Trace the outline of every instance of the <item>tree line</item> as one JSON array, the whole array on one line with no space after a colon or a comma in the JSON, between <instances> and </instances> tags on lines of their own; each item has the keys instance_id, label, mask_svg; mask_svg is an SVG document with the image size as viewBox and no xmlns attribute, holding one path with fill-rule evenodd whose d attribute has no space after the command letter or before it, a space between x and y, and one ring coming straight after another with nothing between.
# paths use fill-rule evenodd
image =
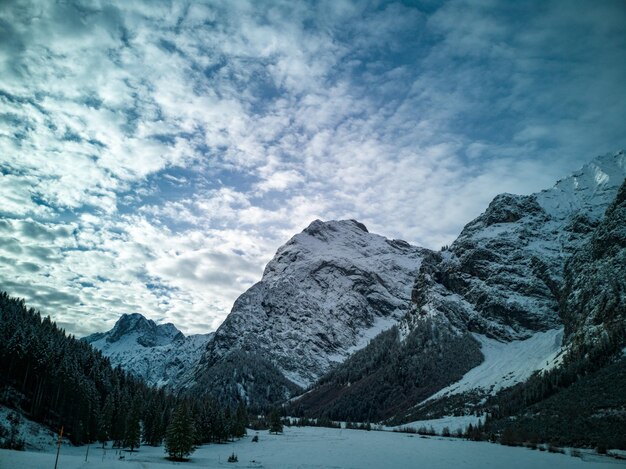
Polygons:
<instances>
[{"instance_id":1,"label":"tree line","mask_svg":"<svg viewBox=\"0 0 626 469\"><path fill-rule=\"evenodd\" d=\"M184 430L183 439L190 445L227 441L244 435L248 421L247 411L243 401L234 406L224 406L210 397L175 396L165 390L152 387L118 367L113 367L108 358L90 345L65 332L48 317L42 318L39 312L26 306L25 300L10 297L6 292L0 292L0 404L20 411L30 419L43 424L57 431L63 426L65 435L74 445L98 441L104 444L112 440L114 445L134 450L142 444L157 446L167 439L174 455L181 455L176 450L174 421Z\"/></svg>"},{"instance_id":2,"label":"tree line","mask_svg":"<svg viewBox=\"0 0 626 469\"><path fill-rule=\"evenodd\" d=\"M293 403L289 409L290 414L299 417L324 417L334 420L349 421L380 421L403 413L450 383L460 379L467 371L481 363L482 357L478 343L469 334L457 335L442 328L434 327L430 319L420 321L403 341L396 325L382 332L370 341L368 345L357 351L322 377L311 390Z\"/></svg>"}]
</instances>

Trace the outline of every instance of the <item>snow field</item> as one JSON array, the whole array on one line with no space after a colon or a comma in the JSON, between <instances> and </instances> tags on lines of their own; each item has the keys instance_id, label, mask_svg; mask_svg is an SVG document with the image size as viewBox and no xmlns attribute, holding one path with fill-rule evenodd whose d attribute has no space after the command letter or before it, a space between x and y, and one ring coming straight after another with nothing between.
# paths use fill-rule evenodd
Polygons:
<instances>
[{"instance_id":1,"label":"snow field","mask_svg":"<svg viewBox=\"0 0 626 469\"><path fill-rule=\"evenodd\" d=\"M560 350L563 334L563 328L542 332L538 332L526 340L519 340L504 343L475 333L474 337L481 343L481 350L485 358L484 362L467 372L461 380L441 390L427 399L427 401L449 395L457 394L479 388L493 395L502 388L511 386L529 378L534 371L551 368L557 359Z\"/></svg>"},{"instance_id":2,"label":"snow field","mask_svg":"<svg viewBox=\"0 0 626 469\"><path fill-rule=\"evenodd\" d=\"M283 435L269 435L267 431L258 432L260 442L254 443L250 440L257 432L250 431L248 436L239 441L223 445L208 445L200 447L187 463L176 463L165 460L163 448L141 447L137 453L125 453L125 460L120 460L115 450L104 451L92 445L87 463L85 460L86 447L62 448L58 469L155 469L171 467L234 468L283 468L298 469L329 468L344 469L414 468L447 469L452 468L477 469L505 467L509 469L543 468L556 469L617 467L619 461L585 452L582 459L566 455L535 451L523 448L514 448L493 444L435 437L429 438L398 433L339 429L286 427ZM21 452L0 450L0 469L37 469L54 467L55 452ZM239 463L227 463L227 457L234 452L238 457Z\"/></svg>"}]
</instances>

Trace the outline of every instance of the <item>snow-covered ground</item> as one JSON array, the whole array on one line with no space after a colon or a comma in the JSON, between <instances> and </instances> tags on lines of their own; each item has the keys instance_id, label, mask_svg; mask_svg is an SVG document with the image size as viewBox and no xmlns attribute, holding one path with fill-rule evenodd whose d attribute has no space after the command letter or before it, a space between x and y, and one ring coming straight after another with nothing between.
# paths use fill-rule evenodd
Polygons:
<instances>
[{"instance_id":1,"label":"snow-covered ground","mask_svg":"<svg viewBox=\"0 0 626 469\"><path fill-rule=\"evenodd\" d=\"M441 390L432 396L428 400L472 390L477 388L492 394L503 388L508 387L525 380L536 370L549 369L557 362L563 335L563 329L557 329L537 333L528 339L508 342L500 342L482 335L474 334L475 338L480 342L482 352L485 358L484 362L466 373L461 380Z\"/></svg>"},{"instance_id":2,"label":"snow-covered ground","mask_svg":"<svg viewBox=\"0 0 626 469\"><path fill-rule=\"evenodd\" d=\"M535 469L547 468L554 469L616 467L619 461L585 452L582 459L566 455L535 451L523 448L513 448L482 442L473 442L435 437L427 438L399 433L319 428L293 428L285 428L284 435L270 435L265 431L259 433L259 443L251 442L252 431L247 438L225 445L209 445L199 448L188 463L173 463L164 459L163 448L141 447L137 453L125 453L125 458L121 461L115 451L110 449L105 452L100 448L91 447L87 463L85 461L86 447L62 448L58 469L88 468L93 469L156 469L169 467L236 468L356 468L413 468L420 467L432 469L462 468L466 469L491 468L523 469L531 467ZM0 450L0 468L34 469L54 467L55 452L21 452ZM238 457L239 463L227 463L227 457L234 452Z\"/></svg>"},{"instance_id":3,"label":"snow-covered ground","mask_svg":"<svg viewBox=\"0 0 626 469\"><path fill-rule=\"evenodd\" d=\"M19 414L20 419L19 430L17 438L24 441L26 450L44 451L51 450L57 441L57 438L50 429L38 423L32 421ZM11 426L7 419L8 415L16 412L0 404L0 425L8 431ZM0 469L4 469L5 466L2 465L2 458L0 455Z\"/></svg>"}]
</instances>

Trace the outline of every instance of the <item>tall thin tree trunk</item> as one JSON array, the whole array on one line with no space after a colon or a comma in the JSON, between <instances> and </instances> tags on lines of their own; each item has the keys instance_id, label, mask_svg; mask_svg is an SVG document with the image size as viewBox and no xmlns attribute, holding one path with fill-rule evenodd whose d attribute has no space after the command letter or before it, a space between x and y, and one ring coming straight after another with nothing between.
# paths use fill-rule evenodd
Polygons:
<instances>
[{"instance_id":1,"label":"tall thin tree trunk","mask_svg":"<svg viewBox=\"0 0 626 469\"><path fill-rule=\"evenodd\" d=\"M22 391L26 392L26 386L29 374L30 368L30 360L27 365L27 368L23 383L22 387Z\"/></svg>"}]
</instances>

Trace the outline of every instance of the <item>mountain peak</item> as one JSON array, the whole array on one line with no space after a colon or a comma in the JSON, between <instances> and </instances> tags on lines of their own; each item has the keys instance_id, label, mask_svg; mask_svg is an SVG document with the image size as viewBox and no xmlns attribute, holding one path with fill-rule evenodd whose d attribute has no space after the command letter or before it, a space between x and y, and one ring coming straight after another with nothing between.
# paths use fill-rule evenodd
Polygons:
<instances>
[{"instance_id":1,"label":"mountain peak","mask_svg":"<svg viewBox=\"0 0 626 469\"><path fill-rule=\"evenodd\" d=\"M149 384L159 386L167 385L172 386L178 384L186 373L197 363L213 333L193 335L187 337L172 324L168 323L160 325L138 313L122 314L111 330L93 334L82 339L109 357L114 365L120 364L134 375L142 377Z\"/></svg>"},{"instance_id":2,"label":"mountain peak","mask_svg":"<svg viewBox=\"0 0 626 469\"><path fill-rule=\"evenodd\" d=\"M572 213L583 211L592 218L598 219L604 215L604 211L614 198L616 192L626 177L626 154L623 150L613 153L608 153L597 157L569 176L560 180L551 188L535 194L537 201L546 212L556 219L568 218Z\"/></svg>"},{"instance_id":3,"label":"mountain peak","mask_svg":"<svg viewBox=\"0 0 626 469\"><path fill-rule=\"evenodd\" d=\"M111 330L105 333L100 333L94 334L85 338L86 341L91 343L105 339L107 343L112 344L118 342L131 342L136 343L144 347L151 347L165 345L177 340L184 339L184 335L171 323L157 325L153 320L149 319L138 313L122 314Z\"/></svg>"},{"instance_id":4,"label":"mountain peak","mask_svg":"<svg viewBox=\"0 0 626 469\"><path fill-rule=\"evenodd\" d=\"M157 325L153 321L148 319L139 313L125 313L117 320L114 326L112 331L120 331L122 334L128 331L137 330L144 330L151 327Z\"/></svg>"},{"instance_id":5,"label":"mountain peak","mask_svg":"<svg viewBox=\"0 0 626 469\"><path fill-rule=\"evenodd\" d=\"M154 332L157 327L154 321L148 319L138 313L132 313L130 314L123 314L118 320L111 331L109 337L106 339L110 342L115 342L124 336L135 332L140 334L144 334Z\"/></svg>"},{"instance_id":6,"label":"mountain peak","mask_svg":"<svg viewBox=\"0 0 626 469\"><path fill-rule=\"evenodd\" d=\"M267 264L263 275L265 279L277 275L283 275L289 272L295 273L302 272L302 265L316 265L326 262L334 262L340 259L360 264L364 262L363 269L368 270L372 268L366 259L376 259L381 254L394 252L398 255L413 254L421 249L400 240L391 240L379 235L370 233L364 224L352 219L323 221L316 219L300 233L295 235L284 245L279 248L274 258ZM384 268L381 264L378 268Z\"/></svg>"},{"instance_id":7,"label":"mountain peak","mask_svg":"<svg viewBox=\"0 0 626 469\"><path fill-rule=\"evenodd\" d=\"M324 222L324 221L317 219L310 223L308 227L303 230L303 232L311 236L325 238L325 234L330 232L353 231L357 229L362 232L369 233L367 227L363 224L354 219L344 220L332 220Z\"/></svg>"},{"instance_id":8,"label":"mountain peak","mask_svg":"<svg viewBox=\"0 0 626 469\"><path fill-rule=\"evenodd\" d=\"M237 299L230 314L217 331L198 369L197 379L225 381L239 378L219 375L225 362L236 360L239 353L263 357L267 370L272 369L287 380L286 388L275 391L291 393L289 386L306 387L351 353L365 346L374 335L396 323L408 307L413 284L426 250L398 240L392 240L369 232L363 224L355 220L315 221L283 245L266 267L262 279ZM253 389L248 383L266 381L259 368L257 377L236 384L256 395L261 388ZM258 397L267 400L264 390ZM271 386L283 386L277 382Z\"/></svg>"}]
</instances>

